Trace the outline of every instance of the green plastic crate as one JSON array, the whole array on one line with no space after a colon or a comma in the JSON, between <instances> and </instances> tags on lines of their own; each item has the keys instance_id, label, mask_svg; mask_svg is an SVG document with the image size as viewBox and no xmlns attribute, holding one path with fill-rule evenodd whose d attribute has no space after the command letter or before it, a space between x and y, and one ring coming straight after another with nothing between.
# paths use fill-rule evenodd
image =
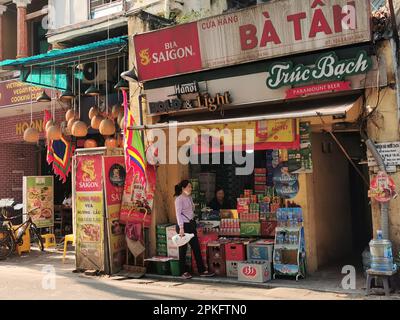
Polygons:
<instances>
[{"instance_id":1,"label":"green plastic crate","mask_svg":"<svg viewBox=\"0 0 400 320\"><path fill-rule=\"evenodd\" d=\"M156 234L159 235L166 235L166 228L172 225L174 225L169 223L167 224L163 224L157 225L156 230Z\"/></svg>"},{"instance_id":2,"label":"green plastic crate","mask_svg":"<svg viewBox=\"0 0 400 320\"><path fill-rule=\"evenodd\" d=\"M169 261L165 262L162 262L158 261L153 263L157 264L156 265L156 271L158 275L169 275L171 274L171 270L170 263Z\"/></svg>"},{"instance_id":3,"label":"green plastic crate","mask_svg":"<svg viewBox=\"0 0 400 320\"><path fill-rule=\"evenodd\" d=\"M179 260L170 260L170 265L171 275L176 276L180 276L181 274L180 266L179 264Z\"/></svg>"}]
</instances>

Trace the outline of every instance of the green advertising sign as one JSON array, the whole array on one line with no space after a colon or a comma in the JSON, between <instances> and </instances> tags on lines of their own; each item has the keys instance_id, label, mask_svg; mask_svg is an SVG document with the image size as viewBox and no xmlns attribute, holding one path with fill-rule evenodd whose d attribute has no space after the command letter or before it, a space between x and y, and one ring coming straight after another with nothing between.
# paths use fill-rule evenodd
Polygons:
<instances>
[{"instance_id":1,"label":"green advertising sign","mask_svg":"<svg viewBox=\"0 0 400 320\"><path fill-rule=\"evenodd\" d=\"M339 60L335 52L329 52L319 57L313 66L304 66L303 64L295 65L290 61L284 62L277 62L270 65L267 70L269 75L266 82L267 87L271 89L277 89L286 86L292 86L315 81L338 80L342 80L347 77L368 72L372 67L372 61L365 51L360 51L355 58L349 59Z\"/></svg>"},{"instance_id":2,"label":"green advertising sign","mask_svg":"<svg viewBox=\"0 0 400 320\"><path fill-rule=\"evenodd\" d=\"M31 213L32 221L40 228L54 227L54 195L53 176L32 176L30 177L23 177L23 185L24 211L29 212L33 210Z\"/></svg>"}]
</instances>

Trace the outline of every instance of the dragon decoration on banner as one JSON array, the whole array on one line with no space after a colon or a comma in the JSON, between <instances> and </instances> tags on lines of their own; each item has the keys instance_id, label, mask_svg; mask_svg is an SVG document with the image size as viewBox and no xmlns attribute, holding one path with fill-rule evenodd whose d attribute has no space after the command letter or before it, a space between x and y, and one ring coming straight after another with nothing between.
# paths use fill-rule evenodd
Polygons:
<instances>
[{"instance_id":1,"label":"dragon decoration on banner","mask_svg":"<svg viewBox=\"0 0 400 320\"><path fill-rule=\"evenodd\" d=\"M71 141L67 140L63 135L60 140L47 140L47 163L51 166L53 171L55 175L57 175L62 182L65 183L71 170L72 157L74 149L72 145ZM47 123L52 117L49 111L45 109L44 114L44 118L43 125L45 129Z\"/></svg>"}]
</instances>

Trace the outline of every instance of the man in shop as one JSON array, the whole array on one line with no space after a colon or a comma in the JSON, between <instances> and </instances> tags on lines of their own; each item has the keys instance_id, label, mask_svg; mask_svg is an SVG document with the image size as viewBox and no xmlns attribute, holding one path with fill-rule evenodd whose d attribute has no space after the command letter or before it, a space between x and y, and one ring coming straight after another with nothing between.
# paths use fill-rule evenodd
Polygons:
<instances>
[{"instance_id":1,"label":"man in shop","mask_svg":"<svg viewBox=\"0 0 400 320\"><path fill-rule=\"evenodd\" d=\"M231 204L225 197L225 193L223 188L217 187L216 190L214 199L210 202L209 207L215 211L218 211L226 209L232 209L232 205Z\"/></svg>"}]
</instances>

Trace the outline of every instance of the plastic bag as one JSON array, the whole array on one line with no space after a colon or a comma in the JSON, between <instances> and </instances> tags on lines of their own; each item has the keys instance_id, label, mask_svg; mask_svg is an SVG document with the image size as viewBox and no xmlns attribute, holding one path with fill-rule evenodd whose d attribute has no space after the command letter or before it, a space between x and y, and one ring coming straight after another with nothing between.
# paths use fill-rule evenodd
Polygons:
<instances>
[{"instance_id":1,"label":"plastic bag","mask_svg":"<svg viewBox=\"0 0 400 320\"><path fill-rule=\"evenodd\" d=\"M173 243L178 247L182 246L188 243L194 236L194 234L190 234L184 233L186 234L182 237L178 234L177 234L174 236L172 238Z\"/></svg>"}]
</instances>

